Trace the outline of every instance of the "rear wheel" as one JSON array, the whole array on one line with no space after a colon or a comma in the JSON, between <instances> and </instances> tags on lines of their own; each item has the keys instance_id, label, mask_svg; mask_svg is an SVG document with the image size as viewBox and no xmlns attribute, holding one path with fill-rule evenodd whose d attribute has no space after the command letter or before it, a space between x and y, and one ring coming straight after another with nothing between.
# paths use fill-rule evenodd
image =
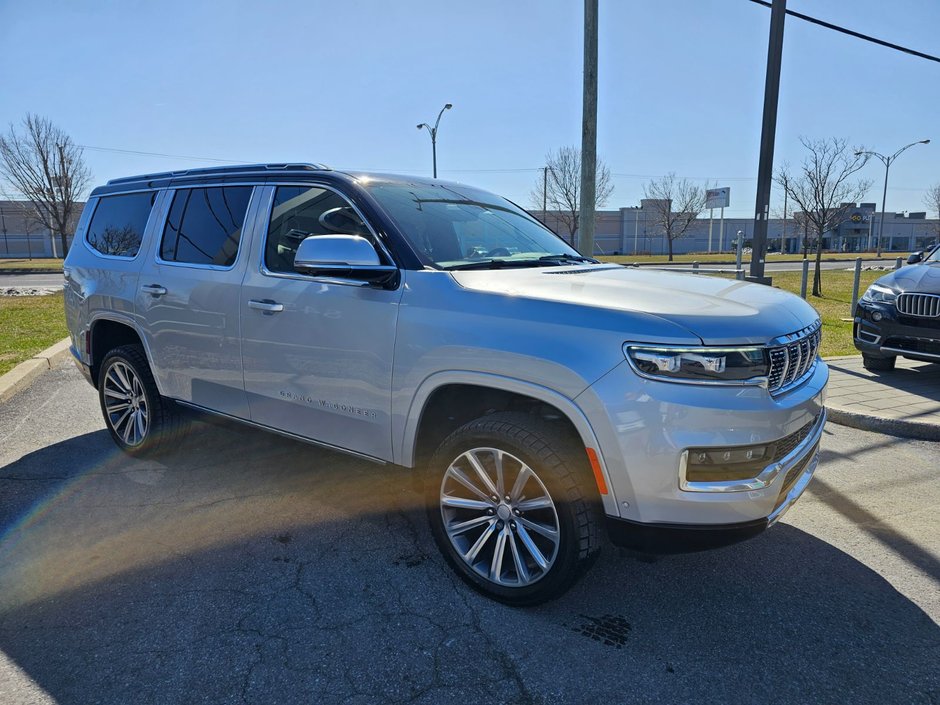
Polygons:
<instances>
[{"instance_id":1,"label":"rear wheel","mask_svg":"<svg viewBox=\"0 0 940 705\"><path fill-rule=\"evenodd\" d=\"M890 371L895 368L896 358L895 356L885 357L879 357L863 354L863 365L865 369L872 371Z\"/></svg>"},{"instance_id":2,"label":"rear wheel","mask_svg":"<svg viewBox=\"0 0 940 705\"><path fill-rule=\"evenodd\" d=\"M179 412L175 404L159 394L142 347L138 345L126 345L114 349L107 354L101 364L98 381L99 400L106 425L114 441L124 452L137 457L158 455L173 446L178 439L181 423Z\"/></svg>"},{"instance_id":3,"label":"rear wheel","mask_svg":"<svg viewBox=\"0 0 940 705\"><path fill-rule=\"evenodd\" d=\"M432 459L427 485L428 517L435 540L448 562L465 581L482 593L508 604L529 605L551 600L569 589L590 563L599 548L600 509L597 493L582 460L584 449L546 422L525 414L499 412L464 425L445 440Z\"/></svg>"}]
</instances>

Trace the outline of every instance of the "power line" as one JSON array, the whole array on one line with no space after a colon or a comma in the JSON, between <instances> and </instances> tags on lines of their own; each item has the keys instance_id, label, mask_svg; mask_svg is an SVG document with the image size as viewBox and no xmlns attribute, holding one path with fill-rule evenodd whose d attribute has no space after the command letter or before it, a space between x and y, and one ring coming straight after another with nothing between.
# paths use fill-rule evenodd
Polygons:
<instances>
[{"instance_id":1,"label":"power line","mask_svg":"<svg viewBox=\"0 0 940 705\"><path fill-rule=\"evenodd\" d=\"M113 148L84 145L76 145L81 148L89 150L107 152L159 157L172 158L222 163L241 164L248 163L250 160L235 160L214 158L151 152L144 151Z\"/></svg>"},{"instance_id":2,"label":"power line","mask_svg":"<svg viewBox=\"0 0 940 705\"><path fill-rule=\"evenodd\" d=\"M895 44L843 27L791 10L787 9L786 14L823 27L889 48L921 58L940 63L940 57L933 56L919 51ZM765 0L749 0L752 2L770 8L772 7L772 3Z\"/></svg>"}]
</instances>

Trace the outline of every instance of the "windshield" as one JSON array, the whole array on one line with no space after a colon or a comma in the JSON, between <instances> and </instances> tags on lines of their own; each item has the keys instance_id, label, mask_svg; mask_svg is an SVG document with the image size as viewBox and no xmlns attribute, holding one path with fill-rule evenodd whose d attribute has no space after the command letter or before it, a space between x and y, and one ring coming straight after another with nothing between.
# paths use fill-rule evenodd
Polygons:
<instances>
[{"instance_id":1,"label":"windshield","mask_svg":"<svg viewBox=\"0 0 940 705\"><path fill-rule=\"evenodd\" d=\"M940 247L935 247L928 257L926 257L925 262L935 263L940 261Z\"/></svg>"},{"instance_id":2,"label":"windshield","mask_svg":"<svg viewBox=\"0 0 940 705\"><path fill-rule=\"evenodd\" d=\"M496 268L514 266L546 266L567 262L594 261L582 257L570 246L523 211L504 199L486 192L463 186L417 183L412 184L375 182L364 184L426 263L447 269Z\"/></svg>"}]
</instances>

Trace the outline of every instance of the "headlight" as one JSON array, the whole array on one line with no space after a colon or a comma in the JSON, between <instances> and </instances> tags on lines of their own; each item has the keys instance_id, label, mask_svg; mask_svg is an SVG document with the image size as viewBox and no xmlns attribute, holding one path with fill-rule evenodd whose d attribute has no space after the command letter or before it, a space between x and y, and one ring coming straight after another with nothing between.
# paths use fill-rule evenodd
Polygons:
<instances>
[{"instance_id":1,"label":"headlight","mask_svg":"<svg viewBox=\"0 0 940 705\"><path fill-rule=\"evenodd\" d=\"M646 377L668 381L709 383L716 382L739 384L750 381L757 382L769 374L769 363L765 347L758 346L738 347L691 347L651 346L624 344L624 352L629 362L639 374Z\"/></svg>"},{"instance_id":2,"label":"headlight","mask_svg":"<svg viewBox=\"0 0 940 705\"><path fill-rule=\"evenodd\" d=\"M867 302L893 304L896 300L898 293L887 287L877 284L872 284L866 291L861 299Z\"/></svg>"}]
</instances>

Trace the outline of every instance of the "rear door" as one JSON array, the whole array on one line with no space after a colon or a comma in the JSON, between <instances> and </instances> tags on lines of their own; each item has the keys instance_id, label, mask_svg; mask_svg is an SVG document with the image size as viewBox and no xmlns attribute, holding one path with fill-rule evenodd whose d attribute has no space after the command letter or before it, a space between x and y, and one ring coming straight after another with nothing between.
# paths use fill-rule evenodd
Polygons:
<instances>
[{"instance_id":1,"label":"rear door","mask_svg":"<svg viewBox=\"0 0 940 705\"><path fill-rule=\"evenodd\" d=\"M306 184L267 186L260 202L258 241L252 246L251 261L241 291L241 306L245 384L253 422L386 461L391 459L390 401L394 338L402 288L390 290L365 286L360 281L299 275L292 268L297 246L305 237L330 234L357 234L377 243L376 237L357 209L338 192L326 186ZM380 256L393 263L380 246Z\"/></svg>"},{"instance_id":2,"label":"rear door","mask_svg":"<svg viewBox=\"0 0 940 705\"><path fill-rule=\"evenodd\" d=\"M163 227L138 280L137 310L146 331L155 375L161 392L168 396L240 418L249 416L242 375L239 308L239 289L248 263L242 233L248 220L254 187L250 185L218 185L175 189L166 200Z\"/></svg>"}]
</instances>

